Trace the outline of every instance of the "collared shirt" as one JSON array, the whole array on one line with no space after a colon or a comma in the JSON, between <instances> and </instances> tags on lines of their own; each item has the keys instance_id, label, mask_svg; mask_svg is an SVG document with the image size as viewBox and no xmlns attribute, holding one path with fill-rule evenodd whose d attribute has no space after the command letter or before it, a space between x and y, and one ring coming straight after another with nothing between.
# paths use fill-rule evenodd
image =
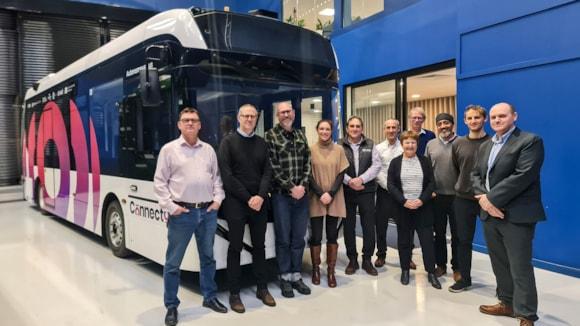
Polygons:
<instances>
[{"instance_id":1,"label":"collared shirt","mask_svg":"<svg viewBox=\"0 0 580 326\"><path fill-rule=\"evenodd\" d=\"M497 135L497 132L491 139L492 143L493 143L488 160L488 165L485 184L488 191L490 191L489 178L489 174L494 164L496 157L515 129L515 125L507 132L501 136Z\"/></svg>"},{"instance_id":2,"label":"collared shirt","mask_svg":"<svg viewBox=\"0 0 580 326\"><path fill-rule=\"evenodd\" d=\"M376 144L372 149L372 160L371 165L366 171L359 175L359 149L361 144L364 139L364 135L358 143L351 143L347 141L350 147L353 152L353 157L355 170L355 174L363 180L363 184L368 182L376 178L380 170L381 166L381 159L376 148ZM343 183L346 184L353 178L347 174L344 175Z\"/></svg>"},{"instance_id":3,"label":"collared shirt","mask_svg":"<svg viewBox=\"0 0 580 326\"><path fill-rule=\"evenodd\" d=\"M178 206L174 201L191 203L214 202L221 203L225 196L219 171L217 159L214 149L208 144L198 139L194 145L189 145L181 135L180 137L164 145L159 154L154 180L154 191L161 208L171 213L175 212Z\"/></svg>"},{"instance_id":4,"label":"collared shirt","mask_svg":"<svg viewBox=\"0 0 580 326\"><path fill-rule=\"evenodd\" d=\"M244 132L241 128L237 128L237 132L242 136L246 138L250 138L254 136L255 132L253 131L250 133L249 134Z\"/></svg>"},{"instance_id":5,"label":"collared shirt","mask_svg":"<svg viewBox=\"0 0 580 326\"><path fill-rule=\"evenodd\" d=\"M385 190L387 190L387 183L388 171L390 164L391 160L396 157L402 155L403 151L400 141L396 139L394 144L391 144L386 140L377 145L376 148L377 151L381 160L381 168L377 176L377 181L380 186Z\"/></svg>"},{"instance_id":6,"label":"collared shirt","mask_svg":"<svg viewBox=\"0 0 580 326\"><path fill-rule=\"evenodd\" d=\"M297 129L293 129L289 132L284 129L278 124L267 132L264 138L268 146L273 175L273 187L275 191L279 191L283 190L288 191L295 186L300 185L307 187L308 183L308 179L311 172L311 158L310 151L306 137L302 131Z\"/></svg>"}]
</instances>

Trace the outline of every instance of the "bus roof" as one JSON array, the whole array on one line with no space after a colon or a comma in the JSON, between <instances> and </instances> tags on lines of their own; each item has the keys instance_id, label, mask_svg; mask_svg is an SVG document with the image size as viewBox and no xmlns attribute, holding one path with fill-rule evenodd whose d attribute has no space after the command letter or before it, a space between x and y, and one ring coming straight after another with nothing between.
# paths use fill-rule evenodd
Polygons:
<instances>
[{"instance_id":1,"label":"bus roof","mask_svg":"<svg viewBox=\"0 0 580 326\"><path fill-rule=\"evenodd\" d=\"M145 40L164 34L172 34L185 47L203 49L207 49L207 46L202 36L190 10L186 9L175 9L160 13L154 16L130 30L114 40L93 51L64 68L58 72L49 74L38 81L39 84L37 90L29 88L26 93L25 99L28 99L82 72L87 70L96 65L105 61Z\"/></svg>"}]
</instances>

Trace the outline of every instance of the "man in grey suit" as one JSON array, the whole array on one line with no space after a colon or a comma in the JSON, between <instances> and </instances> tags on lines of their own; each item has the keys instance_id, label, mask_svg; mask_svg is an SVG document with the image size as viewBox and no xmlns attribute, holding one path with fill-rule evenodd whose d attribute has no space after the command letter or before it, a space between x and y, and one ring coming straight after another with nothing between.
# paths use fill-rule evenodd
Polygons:
<instances>
[{"instance_id":1,"label":"man in grey suit","mask_svg":"<svg viewBox=\"0 0 580 326\"><path fill-rule=\"evenodd\" d=\"M532 242L537 222L546 219L541 199L540 172L544 157L543 141L539 136L522 131L514 125L518 116L513 106L507 103L498 103L491 108L490 115L491 127L496 133L492 138L481 145L472 175L472 179L475 193L481 207L481 217L490 258L497 285L498 304L480 306L480 312L492 315L516 317L520 320L520 325L533 325L537 318L537 308L538 302L532 261Z\"/></svg>"}]
</instances>

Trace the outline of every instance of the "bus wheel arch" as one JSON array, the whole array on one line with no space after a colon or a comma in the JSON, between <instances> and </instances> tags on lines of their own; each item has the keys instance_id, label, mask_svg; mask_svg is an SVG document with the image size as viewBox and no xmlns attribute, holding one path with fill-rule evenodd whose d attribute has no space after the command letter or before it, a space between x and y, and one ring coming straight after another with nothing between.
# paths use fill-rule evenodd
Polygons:
<instances>
[{"instance_id":1,"label":"bus wheel arch","mask_svg":"<svg viewBox=\"0 0 580 326\"><path fill-rule=\"evenodd\" d=\"M126 246L126 227L123 211L120 202L116 196L108 193L103 204L102 223L102 234L113 254L118 257L124 258L130 255L131 251Z\"/></svg>"}]
</instances>

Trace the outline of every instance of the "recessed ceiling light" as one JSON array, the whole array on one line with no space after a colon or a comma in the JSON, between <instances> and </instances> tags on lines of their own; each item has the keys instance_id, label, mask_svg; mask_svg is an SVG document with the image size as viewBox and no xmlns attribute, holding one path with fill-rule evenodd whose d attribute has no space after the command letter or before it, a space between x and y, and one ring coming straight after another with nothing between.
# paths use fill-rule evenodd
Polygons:
<instances>
[{"instance_id":1,"label":"recessed ceiling light","mask_svg":"<svg viewBox=\"0 0 580 326\"><path fill-rule=\"evenodd\" d=\"M373 100L369 103L374 104L380 104L381 102L377 100Z\"/></svg>"},{"instance_id":2,"label":"recessed ceiling light","mask_svg":"<svg viewBox=\"0 0 580 326\"><path fill-rule=\"evenodd\" d=\"M386 91L388 92L381 92L377 94L379 97L390 96L388 95L393 95L394 92Z\"/></svg>"},{"instance_id":3,"label":"recessed ceiling light","mask_svg":"<svg viewBox=\"0 0 580 326\"><path fill-rule=\"evenodd\" d=\"M419 94L412 94L411 97L415 99L419 98L422 96Z\"/></svg>"},{"instance_id":4,"label":"recessed ceiling light","mask_svg":"<svg viewBox=\"0 0 580 326\"><path fill-rule=\"evenodd\" d=\"M311 100L313 101L311 102L318 103L322 102L322 100L318 98L315 98Z\"/></svg>"},{"instance_id":5,"label":"recessed ceiling light","mask_svg":"<svg viewBox=\"0 0 580 326\"><path fill-rule=\"evenodd\" d=\"M335 12L336 11L332 8L325 8L319 12L319 15L324 16L334 16Z\"/></svg>"}]
</instances>

